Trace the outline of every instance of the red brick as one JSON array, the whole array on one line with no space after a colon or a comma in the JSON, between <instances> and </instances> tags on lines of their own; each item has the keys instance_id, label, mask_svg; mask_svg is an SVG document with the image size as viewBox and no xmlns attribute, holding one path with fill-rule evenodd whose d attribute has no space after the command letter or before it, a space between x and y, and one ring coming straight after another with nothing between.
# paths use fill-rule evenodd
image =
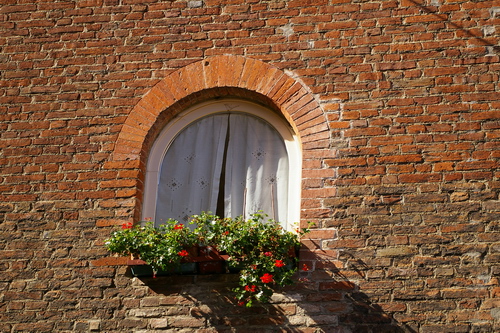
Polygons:
<instances>
[{"instance_id":1,"label":"red brick","mask_svg":"<svg viewBox=\"0 0 500 333\"><path fill-rule=\"evenodd\" d=\"M498 45L498 36L488 33L481 24L495 19L490 2L457 1L422 7L411 1L274 1L189 1L88 0L77 2L8 3L0 8L0 151L0 205L3 287L8 298L0 331L126 331L132 329L193 329L210 333L218 325L213 319L241 328L252 321L252 327L268 331L273 324L287 323L291 330L310 332L323 328L344 331L365 331L367 321L372 331L392 331L402 328L425 332L458 331L495 331L491 309L498 308L496 280L498 256L493 250L498 242L498 126L500 99L496 89L499 57L489 45ZM312 269L297 276L310 279L275 297L275 305L248 309L233 306L228 292L235 280L225 276L188 277L131 279L123 258L109 257L102 244L113 228L138 219L142 198L142 180L147 149L163 126L185 108L204 100L226 96L242 98L266 105L289 121L301 140L303 157L301 223L311 220L318 225L304 242L301 257ZM196 297L198 314L189 312L191 291ZM209 305L215 301L225 315L221 316ZM291 35L282 34L286 24ZM298 313L296 295L303 311ZM258 322L251 320L267 312Z\"/></svg>"},{"instance_id":2,"label":"red brick","mask_svg":"<svg viewBox=\"0 0 500 333\"><path fill-rule=\"evenodd\" d=\"M414 174L402 175L398 176L399 181L403 183L414 183L433 182L437 182L442 179L440 174L433 173L435 174Z\"/></svg>"}]
</instances>

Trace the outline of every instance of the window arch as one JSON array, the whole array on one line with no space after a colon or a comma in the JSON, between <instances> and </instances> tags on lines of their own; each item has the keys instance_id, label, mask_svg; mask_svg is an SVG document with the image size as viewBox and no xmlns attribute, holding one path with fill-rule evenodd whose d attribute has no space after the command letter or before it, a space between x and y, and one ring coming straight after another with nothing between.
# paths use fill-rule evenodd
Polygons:
<instances>
[{"instance_id":1,"label":"window arch","mask_svg":"<svg viewBox=\"0 0 500 333\"><path fill-rule=\"evenodd\" d=\"M287 228L289 223L298 222L300 217L301 157L299 140L287 122L274 112L257 104L242 100L222 99L199 104L184 111L167 124L153 144L147 163L143 212L143 218L152 218L157 224L171 217L181 221L193 214L198 214L202 211L210 211L222 216L247 215L261 209L271 217L279 221Z\"/></svg>"}]
</instances>

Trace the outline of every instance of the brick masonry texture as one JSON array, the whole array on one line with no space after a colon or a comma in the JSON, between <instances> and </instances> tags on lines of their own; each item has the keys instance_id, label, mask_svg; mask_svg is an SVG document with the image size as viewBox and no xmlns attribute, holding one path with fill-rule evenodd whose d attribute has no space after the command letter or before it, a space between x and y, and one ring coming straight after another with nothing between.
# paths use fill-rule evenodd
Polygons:
<instances>
[{"instance_id":1,"label":"brick masonry texture","mask_svg":"<svg viewBox=\"0 0 500 333\"><path fill-rule=\"evenodd\" d=\"M233 0L142 0L24 1L6 0L0 4L0 272L0 332L331 332L500 332L500 171L500 5L498 1L432 0L291 0L287 1ZM285 116L301 138L303 154L301 222L314 221L314 230L304 239L300 260L311 268L297 275L308 280L274 295L272 304L248 309L235 306L229 289L235 285L234 275L132 278L124 258L111 257L102 246L109 233L124 222L138 221L142 201L144 164L156 135L169 120L192 104L219 97L251 99Z\"/></svg>"}]
</instances>

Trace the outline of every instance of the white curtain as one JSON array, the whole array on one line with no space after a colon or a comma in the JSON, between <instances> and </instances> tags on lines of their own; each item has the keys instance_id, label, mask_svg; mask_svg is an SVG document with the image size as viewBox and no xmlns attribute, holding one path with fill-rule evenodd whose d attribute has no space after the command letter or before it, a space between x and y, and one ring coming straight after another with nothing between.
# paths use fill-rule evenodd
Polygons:
<instances>
[{"instance_id":1,"label":"white curtain","mask_svg":"<svg viewBox=\"0 0 500 333\"><path fill-rule=\"evenodd\" d=\"M288 173L288 160L285 145L278 132L266 122L256 117L240 114L231 114L229 124L229 145L227 155L225 190L225 215L234 217L243 214L246 218L251 214L261 210L272 218L283 222L287 221Z\"/></svg>"},{"instance_id":2,"label":"white curtain","mask_svg":"<svg viewBox=\"0 0 500 333\"><path fill-rule=\"evenodd\" d=\"M224 207L224 217L242 215L246 217L260 210L282 223L287 221L288 173L288 158L283 140L276 130L263 120L250 115L238 113L209 115L188 126L176 137L165 155L160 172L155 220L159 224L171 217L185 223L190 216L206 210L216 214L218 199L223 200L219 205Z\"/></svg>"},{"instance_id":3,"label":"white curtain","mask_svg":"<svg viewBox=\"0 0 500 333\"><path fill-rule=\"evenodd\" d=\"M170 218L186 223L191 215L207 211L215 212L217 201L227 127L228 115L216 115L203 118L185 128L174 140L168 149L161 166L158 189L155 219L155 223L161 223Z\"/></svg>"}]
</instances>

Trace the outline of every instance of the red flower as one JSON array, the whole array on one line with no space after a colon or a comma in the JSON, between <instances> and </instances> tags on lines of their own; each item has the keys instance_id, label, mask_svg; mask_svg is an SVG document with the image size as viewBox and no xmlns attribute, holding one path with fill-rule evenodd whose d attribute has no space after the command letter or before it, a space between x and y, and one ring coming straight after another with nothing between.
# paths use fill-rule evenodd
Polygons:
<instances>
[{"instance_id":1,"label":"red flower","mask_svg":"<svg viewBox=\"0 0 500 333\"><path fill-rule=\"evenodd\" d=\"M183 251L178 252L178 255L184 257L188 256L190 254L185 250L181 250Z\"/></svg>"},{"instance_id":2,"label":"red flower","mask_svg":"<svg viewBox=\"0 0 500 333\"><path fill-rule=\"evenodd\" d=\"M184 226L182 225L184 224L177 224L174 226L174 230L182 230Z\"/></svg>"},{"instance_id":3,"label":"red flower","mask_svg":"<svg viewBox=\"0 0 500 333\"><path fill-rule=\"evenodd\" d=\"M229 231L225 231L224 233L223 231L223 235L229 235Z\"/></svg>"},{"instance_id":4,"label":"red flower","mask_svg":"<svg viewBox=\"0 0 500 333\"><path fill-rule=\"evenodd\" d=\"M276 260L275 262L275 266L277 267L281 267L285 266L285 263L281 260Z\"/></svg>"},{"instance_id":5,"label":"red flower","mask_svg":"<svg viewBox=\"0 0 500 333\"><path fill-rule=\"evenodd\" d=\"M129 222L130 223L123 223L122 225L122 229L131 229L133 227L133 223Z\"/></svg>"},{"instance_id":6,"label":"red flower","mask_svg":"<svg viewBox=\"0 0 500 333\"><path fill-rule=\"evenodd\" d=\"M244 301L240 301L238 304L238 306L244 306L245 304L245 302Z\"/></svg>"},{"instance_id":7,"label":"red flower","mask_svg":"<svg viewBox=\"0 0 500 333\"><path fill-rule=\"evenodd\" d=\"M263 283L270 283L274 282L273 277L274 276L268 273L266 273L261 277L260 278Z\"/></svg>"},{"instance_id":8,"label":"red flower","mask_svg":"<svg viewBox=\"0 0 500 333\"><path fill-rule=\"evenodd\" d=\"M245 291L254 292L256 292L256 286L254 285L250 286L246 285L248 286L245 286Z\"/></svg>"},{"instance_id":9,"label":"red flower","mask_svg":"<svg viewBox=\"0 0 500 333\"><path fill-rule=\"evenodd\" d=\"M264 255L270 257L272 256L272 253L270 252L265 252Z\"/></svg>"},{"instance_id":10,"label":"red flower","mask_svg":"<svg viewBox=\"0 0 500 333\"><path fill-rule=\"evenodd\" d=\"M302 268L303 271L309 271L309 268L305 263Z\"/></svg>"}]
</instances>

